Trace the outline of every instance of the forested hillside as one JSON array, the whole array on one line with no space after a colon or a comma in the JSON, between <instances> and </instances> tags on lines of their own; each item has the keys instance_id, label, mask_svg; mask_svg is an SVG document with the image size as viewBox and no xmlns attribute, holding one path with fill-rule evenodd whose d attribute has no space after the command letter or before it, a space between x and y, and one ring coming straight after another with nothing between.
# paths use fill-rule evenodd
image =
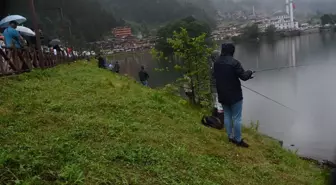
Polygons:
<instances>
[{"instance_id":1,"label":"forested hillside","mask_svg":"<svg viewBox=\"0 0 336 185\"><path fill-rule=\"evenodd\" d=\"M115 19L112 13L107 11L104 11L101 6L97 1L89 0L57 0L53 1L39 0L35 0L35 4L40 26L45 34L52 38L62 38L73 42L86 41L93 41L99 39L102 35L121 23ZM26 24L27 26L31 26L31 15L28 4L28 1L16 0L7 1L7 14L20 14L26 16L29 20Z\"/></svg>"},{"instance_id":2,"label":"forested hillside","mask_svg":"<svg viewBox=\"0 0 336 185\"><path fill-rule=\"evenodd\" d=\"M127 20L136 22L140 23L155 24L160 24L192 15L199 19L211 22L213 21L214 17L212 17L216 12L211 3L210 0L135 0L98 0L105 8L108 11L114 12L116 16Z\"/></svg>"},{"instance_id":3,"label":"forested hillside","mask_svg":"<svg viewBox=\"0 0 336 185\"><path fill-rule=\"evenodd\" d=\"M74 43L95 41L99 39L104 35L110 32L113 27L122 25L127 21L154 26L159 26L178 19L192 15L197 18L213 24L214 16L216 13L209 0L52 0L35 0L36 11L38 12L40 26L46 35L52 38L60 38ZM16 0L6 0L6 14L20 14L27 17L30 21L31 16L29 8L28 1ZM32 26L31 22L27 21L26 26Z\"/></svg>"}]
</instances>

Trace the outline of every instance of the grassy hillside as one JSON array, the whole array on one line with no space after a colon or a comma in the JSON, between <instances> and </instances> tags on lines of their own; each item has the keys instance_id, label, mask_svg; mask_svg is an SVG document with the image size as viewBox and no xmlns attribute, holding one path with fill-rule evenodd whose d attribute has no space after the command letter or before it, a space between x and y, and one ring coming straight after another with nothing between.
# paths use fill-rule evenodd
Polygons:
<instances>
[{"instance_id":1,"label":"grassy hillside","mask_svg":"<svg viewBox=\"0 0 336 185\"><path fill-rule=\"evenodd\" d=\"M251 145L249 149L238 148L228 143L224 132L203 127L200 123L201 111L191 107L184 100L161 91L144 88L128 78L116 75L104 70L97 69L95 64L78 63L65 65L43 71L39 70L26 74L0 79L0 184L28 184L37 185L42 184L142 184L157 185L161 184L238 185L276 185L325 184L322 171L281 148L277 142L262 136L249 129L244 129L244 136Z\"/></svg>"}]
</instances>

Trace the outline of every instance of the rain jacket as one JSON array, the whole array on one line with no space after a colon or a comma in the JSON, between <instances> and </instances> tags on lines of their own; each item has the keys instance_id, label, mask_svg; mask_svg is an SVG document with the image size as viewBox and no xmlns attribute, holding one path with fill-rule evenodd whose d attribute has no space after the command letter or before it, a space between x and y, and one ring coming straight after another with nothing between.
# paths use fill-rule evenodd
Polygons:
<instances>
[{"instance_id":1,"label":"rain jacket","mask_svg":"<svg viewBox=\"0 0 336 185\"><path fill-rule=\"evenodd\" d=\"M243 96L242 91L241 84L240 80L246 81L252 78L252 71L245 71L242 66L240 62L233 57L235 50L234 45L230 44L223 44L222 49L221 56L217 60L214 65L214 76L216 81L216 85L218 96L218 100L222 105L230 106L242 100L243 100Z\"/></svg>"}]
</instances>

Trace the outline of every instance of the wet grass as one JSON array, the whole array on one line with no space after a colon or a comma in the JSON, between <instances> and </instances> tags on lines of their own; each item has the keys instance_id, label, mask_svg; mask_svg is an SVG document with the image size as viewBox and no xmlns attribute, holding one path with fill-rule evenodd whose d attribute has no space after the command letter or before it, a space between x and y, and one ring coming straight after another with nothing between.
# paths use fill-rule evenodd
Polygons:
<instances>
[{"instance_id":1,"label":"wet grass","mask_svg":"<svg viewBox=\"0 0 336 185\"><path fill-rule=\"evenodd\" d=\"M324 184L324 175L322 171L310 163L299 159L296 155L282 149L277 142L258 134L252 129L244 129L244 136L251 145L250 149L242 149L229 144L224 132L203 127L199 122L203 112L188 105L184 100L161 91L144 88L131 79L113 74L108 71L97 69L95 64L78 63L61 66L43 71L39 70L26 74L0 79L0 184L30 184L34 185L45 184L146 184L154 185L165 184L193 184L208 185L223 184L244 185L277 184L281 185Z\"/></svg>"}]
</instances>

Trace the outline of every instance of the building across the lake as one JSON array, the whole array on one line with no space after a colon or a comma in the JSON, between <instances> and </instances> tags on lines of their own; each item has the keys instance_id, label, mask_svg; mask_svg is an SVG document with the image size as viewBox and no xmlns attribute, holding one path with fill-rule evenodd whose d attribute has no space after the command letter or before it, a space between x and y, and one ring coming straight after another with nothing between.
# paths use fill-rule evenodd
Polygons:
<instances>
[{"instance_id":1,"label":"building across the lake","mask_svg":"<svg viewBox=\"0 0 336 185\"><path fill-rule=\"evenodd\" d=\"M281 10L274 13L271 18L260 20L256 21L256 22L261 30L261 31L265 31L267 27L272 26L273 26L278 30L298 30L299 28L299 24L294 18L294 10L295 6L293 2L293 0L286 0L286 11L283 11Z\"/></svg>"},{"instance_id":2,"label":"building across the lake","mask_svg":"<svg viewBox=\"0 0 336 185\"><path fill-rule=\"evenodd\" d=\"M272 17L269 19L260 20L255 23L258 24L258 25L261 31L265 31L267 27L272 26L273 26L278 30L298 30L299 28L299 23L296 21L291 22L290 16L287 13L279 11L279 12L274 13Z\"/></svg>"},{"instance_id":3,"label":"building across the lake","mask_svg":"<svg viewBox=\"0 0 336 185\"><path fill-rule=\"evenodd\" d=\"M115 37L118 38L123 38L127 37L132 36L132 32L130 27L116 27L118 28L114 28L112 32Z\"/></svg>"}]
</instances>

